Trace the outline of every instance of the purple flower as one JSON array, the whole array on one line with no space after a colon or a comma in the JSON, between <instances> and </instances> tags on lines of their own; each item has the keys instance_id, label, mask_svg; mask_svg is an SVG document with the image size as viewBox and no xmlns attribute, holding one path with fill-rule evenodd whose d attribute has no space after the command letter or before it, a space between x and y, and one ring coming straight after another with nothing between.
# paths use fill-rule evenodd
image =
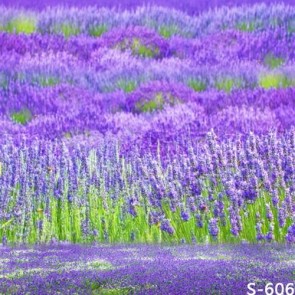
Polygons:
<instances>
[{"instance_id":1,"label":"purple flower","mask_svg":"<svg viewBox=\"0 0 295 295\"><path fill-rule=\"evenodd\" d=\"M265 237L262 232L262 224L261 222L257 222L256 225L256 237L257 241L260 241L265 239Z\"/></svg>"},{"instance_id":2,"label":"purple flower","mask_svg":"<svg viewBox=\"0 0 295 295\"><path fill-rule=\"evenodd\" d=\"M175 232L175 230L170 223L171 222L167 219L163 219L161 222L161 226L160 227L162 231L166 232L171 235L173 235Z\"/></svg>"},{"instance_id":3,"label":"purple flower","mask_svg":"<svg viewBox=\"0 0 295 295\"><path fill-rule=\"evenodd\" d=\"M218 224L218 220L216 218L212 218L209 222L209 232L212 237L215 238L218 236L219 231Z\"/></svg>"},{"instance_id":4,"label":"purple flower","mask_svg":"<svg viewBox=\"0 0 295 295\"><path fill-rule=\"evenodd\" d=\"M187 221L190 219L190 216L188 212L184 210L182 210L181 213L181 219L186 222Z\"/></svg>"},{"instance_id":5,"label":"purple flower","mask_svg":"<svg viewBox=\"0 0 295 295\"><path fill-rule=\"evenodd\" d=\"M273 213L272 212L269 204L266 204L266 216L267 218L270 222L273 221Z\"/></svg>"},{"instance_id":6,"label":"purple flower","mask_svg":"<svg viewBox=\"0 0 295 295\"><path fill-rule=\"evenodd\" d=\"M286 241L290 243L295 243L295 223L289 227L288 230L286 237Z\"/></svg>"},{"instance_id":7,"label":"purple flower","mask_svg":"<svg viewBox=\"0 0 295 295\"><path fill-rule=\"evenodd\" d=\"M197 214L196 217L196 224L198 228L203 228L203 224L202 215L201 214Z\"/></svg>"}]
</instances>

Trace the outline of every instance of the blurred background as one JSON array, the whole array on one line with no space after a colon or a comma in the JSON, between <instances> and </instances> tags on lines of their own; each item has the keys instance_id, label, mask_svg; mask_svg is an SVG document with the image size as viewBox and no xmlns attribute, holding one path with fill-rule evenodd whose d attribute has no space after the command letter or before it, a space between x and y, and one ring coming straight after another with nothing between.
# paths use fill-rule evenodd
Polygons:
<instances>
[{"instance_id":1,"label":"blurred background","mask_svg":"<svg viewBox=\"0 0 295 295\"><path fill-rule=\"evenodd\" d=\"M37 10L47 8L45 7L54 5L73 6L86 6L95 5L99 7L106 7L133 8L144 5L151 4L155 4L160 5L166 7L171 7L185 11L190 14L197 14L209 8L213 8L223 6L225 5L229 7L237 5L259 3L282 3L295 4L295 0L272 1L274 0L234 0L210 0L212 1L204 0L137 0L125 0L121 1L115 0L70 0L48 0L44 1L40 0L0 0L0 4L3 4L7 6L20 7Z\"/></svg>"}]
</instances>

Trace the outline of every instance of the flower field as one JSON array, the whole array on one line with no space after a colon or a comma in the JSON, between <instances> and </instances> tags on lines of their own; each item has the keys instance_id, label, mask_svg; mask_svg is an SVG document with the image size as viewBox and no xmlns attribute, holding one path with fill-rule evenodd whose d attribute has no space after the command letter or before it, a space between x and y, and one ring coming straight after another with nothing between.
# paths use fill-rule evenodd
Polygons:
<instances>
[{"instance_id":1,"label":"flower field","mask_svg":"<svg viewBox=\"0 0 295 295\"><path fill-rule=\"evenodd\" d=\"M280 282L286 287L294 281L294 264L289 258L295 255L294 248L265 245L213 246L186 246L168 247L136 245L122 246L117 245L108 246L52 245L29 248L0 249L1 256L0 260L2 271L0 275L0 294L97 294L112 295L143 294L219 294L229 294L242 295L247 294L247 284L253 281L256 285L256 290L263 287L269 282ZM288 294L292 294L292 286Z\"/></svg>"},{"instance_id":2,"label":"flower field","mask_svg":"<svg viewBox=\"0 0 295 295\"><path fill-rule=\"evenodd\" d=\"M176 5L151 5L114 8L113 5L57 7L53 0L48 7L29 5L30 1L25 1L25 8L15 7L6 1L0 8L0 240L2 244L0 260L0 294L95 294L246 294L247 283L254 282L263 286L268 283L294 283L295 200L295 7L287 3L247 4L240 6L220 6L209 10L203 2L198 9L189 11ZM205 275L212 277L212 281L204 281Z\"/></svg>"}]
</instances>

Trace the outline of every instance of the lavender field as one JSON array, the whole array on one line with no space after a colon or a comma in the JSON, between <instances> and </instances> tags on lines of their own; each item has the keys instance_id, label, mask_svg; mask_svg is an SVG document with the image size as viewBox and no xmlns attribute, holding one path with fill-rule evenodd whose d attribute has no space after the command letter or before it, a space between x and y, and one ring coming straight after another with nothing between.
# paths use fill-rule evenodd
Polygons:
<instances>
[{"instance_id":1,"label":"lavender field","mask_svg":"<svg viewBox=\"0 0 295 295\"><path fill-rule=\"evenodd\" d=\"M190 1L126 2L89 2L68 1L62 6L54 0L42 2L4 0L0 11L0 294L254 294L260 287L268 295L294 295L295 269L295 7L291 2L276 3L269 0L264 3L219 1L194 3ZM255 292L248 288L249 282L254 284Z\"/></svg>"}]
</instances>

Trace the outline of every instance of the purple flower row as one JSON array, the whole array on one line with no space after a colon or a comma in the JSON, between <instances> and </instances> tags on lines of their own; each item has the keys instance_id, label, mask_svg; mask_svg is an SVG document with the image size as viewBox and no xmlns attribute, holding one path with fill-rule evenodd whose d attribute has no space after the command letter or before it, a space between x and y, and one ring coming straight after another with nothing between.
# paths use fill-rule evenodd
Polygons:
<instances>
[{"instance_id":1,"label":"purple flower row","mask_svg":"<svg viewBox=\"0 0 295 295\"><path fill-rule=\"evenodd\" d=\"M295 39L293 34L288 33L285 29L279 28L275 30L268 30L257 33L241 32L237 30L228 30L194 38L186 38L178 36L166 39L153 30L145 27L130 27L124 28L118 27L106 33L99 38L93 38L84 36L74 37L68 39L58 35L45 35L35 34L31 35L0 33L0 39L1 45L0 53L8 56L15 55L14 59L19 60L23 55L34 56L44 53L59 52L66 52L74 58L84 61L88 61L91 67L92 63L97 66L101 62L95 52L101 48L116 48L122 51L131 50L134 55L145 54L137 50L135 40L144 46L150 49L151 57L159 58L178 57L183 59L190 58L198 65L213 65L218 63L225 64L231 61L239 62L245 60L256 60L262 63L267 63L267 58L273 57L282 59L282 64L294 60L294 51L293 51Z\"/></svg>"},{"instance_id":2,"label":"purple flower row","mask_svg":"<svg viewBox=\"0 0 295 295\"><path fill-rule=\"evenodd\" d=\"M133 11L118 9L110 9L104 8L98 9L94 7L82 8L73 7L69 8L55 7L48 8L38 13L31 11L17 10L1 6L1 29L11 31L30 33L37 31L44 33L59 33L67 36L83 34L97 36L115 27L142 26L146 26L156 30L164 36L169 37L175 35L188 36L186 37L202 35L230 28L236 28L249 31L256 30L262 30L266 28L272 28L284 27L292 32L294 25L292 21L294 17L294 7L286 4L273 4L269 6L263 3L250 6L234 7L229 9L228 7L222 7L217 10L210 10L199 15L194 16L190 16L181 11L154 6L148 7L139 7ZM27 24L23 28L21 24Z\"/></svg>"},{"instance_id":3,"label":"purple flower row","mask_svg":"<svg viewBox=\"0 0 295 295\"><path fill-rule=\"evenodd\" d=\"M79 135L85 138L111 136L122 142L132 144L136 142L143 146L151 139L154 143L170 141L173 146L173 137L190 132L190 136L202 137L212 128L222 137L235 137L240 134L244 135L252 131L258 134L265 134L271 129L275 129L281 132L294 126L294 88L274 90L238 90L229 94L216 91L205 92L197 94L186 86L161 82L153 82L142 86L132 93L115 92L111 94L94 94L90 91L72 86L64 85L42 89L32 86L15 85L8 90L0 92L1 135L18 138L24 136L33 138L62 139L69 135L75 141L75 136ZM23 124L15 122L15 114L26 114L27 110L27 121Z\"/></svg>"},{"instance_id":4,"label":"purple flower row","mask_svg":"<svg viewBox=\"0 0 295 295\"><path fill-rule=\"evenodd\" d=\"M140 156L140 150L133 147L128 156L122 157L120 145L113 141L93 142L91 148L91 142L53 143L46 141L31 141L18 147L10 143L1 146L0 209L0 219L2 223L2 237L10 235L12 240L27 241L27 235L33 232L37 225L33 223L27 231L23 232L23 221L34 217L42 203L43 222L53 222L53 198L61 202L60 206L76 206L81 210L80 225L86 237L93 237L97 222L100 228L105 221L98 219L99 210L114 210L120 204L122 222L132 216L134 225L142 213L149 221L149 226L160 224L161 230L175 237L176 241L183 239L189 242L194 237L204 242L207 235L222 240L222 233L227 234L224 238L227 242L231 236L251 241L272 240L294 242L295 186L295 134L293 130L282 136L272 133L266 136L256 136L252 133L244 139L219 142L214 133L209 133L203 142L187 135L174 139L173 151L167 145L159 146L156 157L145 148L144 155ZM103 204L93 207L92 197ZM105 229L104 240L108 240L107 236L113 234ZM189 223L190 231L186 232L182 227ZM142 242L143 237L138 234L137 239ZM93 210L93 215L85 212Z\"/></svg>"}]
</instances>

